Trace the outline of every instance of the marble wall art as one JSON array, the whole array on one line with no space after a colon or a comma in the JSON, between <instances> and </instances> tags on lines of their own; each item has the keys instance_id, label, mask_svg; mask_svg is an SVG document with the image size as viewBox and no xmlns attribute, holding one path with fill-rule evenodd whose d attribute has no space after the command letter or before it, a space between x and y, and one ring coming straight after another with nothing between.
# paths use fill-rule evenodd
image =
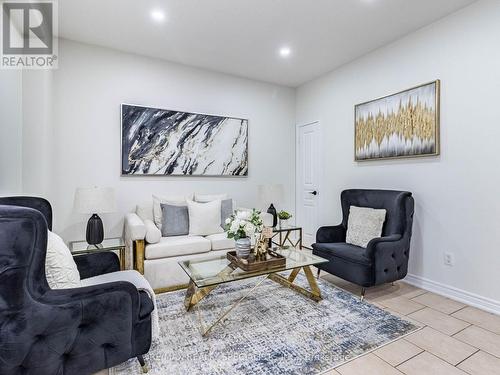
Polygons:
<instances>
[{"instance_id":1,"label":"marble wall art","mask_svg":"<svg viewBox=\"0 0 500 375\"><path fill-rule=\"evenodd\" d=\"M160 109L126 104L122 104L121 113L122 149L122 175L151 175L206 176L248 176L248 120L228 117Z\"/></svg>"},{"instance_id":2,"label":"marble wall art","mask_svg":"<svg viewBox=\"0 0 500 375\"><path fill-rule=\"evenodd\" d=\"M355 160L359 161L392 158L426 156L439 155L439 123L440 81L438 80L402 92L364 103L355 106Z\"/></svg>"}]
</instances>

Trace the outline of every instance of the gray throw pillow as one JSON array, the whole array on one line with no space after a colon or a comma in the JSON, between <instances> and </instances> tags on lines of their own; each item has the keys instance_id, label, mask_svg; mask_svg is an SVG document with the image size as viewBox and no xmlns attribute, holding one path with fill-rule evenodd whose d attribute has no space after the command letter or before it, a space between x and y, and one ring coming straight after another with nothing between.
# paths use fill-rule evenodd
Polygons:
<instances>
[{"instance_id":1,"label":"gray throw pillow","mask_svg":"<svg viewBox=\"0 0 500 375\"><path fill-rule=\"evenodd\" d=\"M185 235L189 235L189 220L188 207L185 205L179 205L161 204L162 216L162 226L161 230L162 234L162 237Z\"/></svg>"},{"instance_id":2,"label":"gray throw pillow","mask_svg":"<svg viewBox=\"0 0 500 375\"><path fill-rule=\"evenodd\" d=\"M231 199L226 199L221 201L221 224L222 228L225 228L225 223L226 219L230 217L233 213L233 200Z\"/></svg>"}]
</instances>

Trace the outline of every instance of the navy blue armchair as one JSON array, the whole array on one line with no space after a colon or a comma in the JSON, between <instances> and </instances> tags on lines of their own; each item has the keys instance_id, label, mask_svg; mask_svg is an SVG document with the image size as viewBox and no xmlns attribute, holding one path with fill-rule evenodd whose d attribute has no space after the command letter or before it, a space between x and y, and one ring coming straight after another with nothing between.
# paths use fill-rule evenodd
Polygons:
<instances>
[{"instance_id":1,"label":"navy blue armchair","mask_svg":"<svg viewBox=\"0 0 500 375\"><path fill-rule=\"evenodd\" d=\"M52 210L49 202L41 198L23 197L0 198L0 374L5 375L21 374L52 375L90 374L108 368L135 357L144 365L142 355L148 352L151 344L151 313L154 305L145 292L138 292L132 283L116 282L79 288L51 290L47 283L45 273L45 260L47 244L47 228L52 229ZM115 253L101 253L74 257L82 278L119 270L119 262Z\"/></svg>"},{"instance_id":2,"label":"navy blue armchair","mask_svg":"<svg viewBox=\"0 0 500 375\"><path fill-rule=\"evenodd\" d=\"M407 275L414 208L414 201L411 193L402 191L352 189L343 191L341 195L341 202L343 214L342 224L335 226L320 227L316 235L316 243L312 245L314 254L329 260L330 262L318 265L318 275L322 270L358 285L362 287L361 298L363 299L366 287L370 287L395 281L403 278ZM367 207L379 209L386 209L386 219L383 226L382 237L371 240L365 248L345 243L350 206Z\"/></svg>"}]
</instances>

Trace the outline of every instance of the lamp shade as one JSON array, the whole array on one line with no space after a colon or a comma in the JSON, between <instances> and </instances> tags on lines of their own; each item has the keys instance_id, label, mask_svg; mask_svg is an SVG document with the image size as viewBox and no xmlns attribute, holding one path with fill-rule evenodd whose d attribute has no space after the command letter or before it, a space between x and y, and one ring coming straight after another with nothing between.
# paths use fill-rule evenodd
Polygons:
<instances>
[{"instance_id":1,"label":"lamp shade","mask_svg":"<svg viewBox=\"0 0 500 375\"><path fill-rule=\"evenodd\" d=\"M261 207L265 207L272 203L277 205L281 205L284 200L284 186L281 184L271 184L267 185L258 185L258 202Z\"/></svg>"},{"instance_id":2,"label":"lamp shade","mask_svg":"<svg viewBox=\"0 0 500 375\"><path fill-rule=\"evenodd\" d=\"M74 199L74 211L83 214L90 214L109 213L115 211L115 198L114 189L107 187L93 187L91 188L77 188Z\"/></svg>"}]
</instances>

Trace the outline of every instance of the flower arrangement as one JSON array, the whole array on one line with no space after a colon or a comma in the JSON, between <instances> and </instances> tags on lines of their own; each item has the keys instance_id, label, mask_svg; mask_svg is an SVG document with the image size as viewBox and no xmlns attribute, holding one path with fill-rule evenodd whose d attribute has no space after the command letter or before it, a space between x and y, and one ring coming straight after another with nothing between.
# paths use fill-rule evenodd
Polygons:
<instances>
[{"instance_id":1,"label":"flower arrangement","mask_svg":"<svg viewBox=\"0 0 500 375\"><path fill-rule=\"evenodd\" d=\"M251 211L235 211L235 213L225 220L225 230L227 233L227 237L237 240L248 237L253 237L257 233L262 232L263 222L260 216L260 211L254 209Z\"/></svg>"},{"instance_id":2,"label":"flower arrangement","mask_svg":"<svg viewBox=\"0 0 500 375\"><path fill-rule=\"evenodd\" d=\"M292 216L291 214L286 211L283 210L278 213L278 218L281 220L287 220L291 218Z\"/></svg>"}]
</instances>

